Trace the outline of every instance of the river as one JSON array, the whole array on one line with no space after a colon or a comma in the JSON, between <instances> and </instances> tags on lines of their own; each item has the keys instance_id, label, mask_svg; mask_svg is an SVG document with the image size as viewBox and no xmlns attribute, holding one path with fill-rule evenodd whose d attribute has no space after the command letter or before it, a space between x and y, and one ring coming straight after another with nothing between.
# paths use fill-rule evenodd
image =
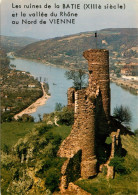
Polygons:
<instances>
[{"instance_id":1,"label":"river","mask_svg":"<svg viewBox=\"0 0 138 195\"><path fill-rule=\"evenodd\" d=\"M21 59L12 59L11 58L10 63L16 65L16 69L19 70L29 72L36 78L37 77L42 80L43 82L45 78L47 83L48 81L49 87L49 91L52 97L48 99L45 105L39 107L36 112L31 114L35 119L37 122L38 118L38 114L41 114L42 117L44 113L50 113L54 111L55 109L55 105L58 101L58 103L62 103L63 105L67 105L67 89L72 86L72 81L65 78L64 74L66 70L67 69L64 69L52 66L29 60ZM129 91L125 90L119 86L118 87L115 83L111 83L110 85L111 89L111 114L113 113L113 109L117 106L123 105L129 107L131 111L132 115L132 121L130 125L133 131L134 130L138 127L138 122L137 118L138 114L138 96L131 94Z\"/></svg>"}]
</instances>

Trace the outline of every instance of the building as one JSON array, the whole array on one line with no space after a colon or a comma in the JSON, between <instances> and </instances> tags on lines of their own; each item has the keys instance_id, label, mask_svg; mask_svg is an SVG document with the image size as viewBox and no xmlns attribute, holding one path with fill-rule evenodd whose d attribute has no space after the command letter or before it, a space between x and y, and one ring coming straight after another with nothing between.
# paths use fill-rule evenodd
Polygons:
<instances>
[{"instance_id":1,"label":"building","mask_svg":"<svg viewBox=\"0 0 138 195\"><path fill-rule=\"evenodd\" d=\"M134 63L130 63L132 64L127 64L122 67L124 68L121 68L121 75L130 76L138 76L138 64Z\"/></svg>"}]
</instances>

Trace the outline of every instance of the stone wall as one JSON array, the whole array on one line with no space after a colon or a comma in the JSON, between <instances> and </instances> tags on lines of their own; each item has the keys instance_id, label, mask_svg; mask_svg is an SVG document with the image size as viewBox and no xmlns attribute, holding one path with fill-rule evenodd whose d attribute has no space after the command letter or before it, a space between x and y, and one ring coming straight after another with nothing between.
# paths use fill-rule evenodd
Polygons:
<instances>
[{"instance_id":1,"label":"stone wall","mask_svg":"<svg viewBox=\"0 0 138 195\"><path fill-rule=\"evenodd\" d=\"M112 132L111 135L112 140L111 153L110 159L113 158L114 158L115 154L121 154L121 149L122 147L120 133L120 129L118 129L117 132Z\"/></svg>"},{"instance_id":2,"label":"stone wall","mask_svg":"<svg viewBox=\"0 0 138 195\"><path fill-rule=\"evenodd\" d=\"M99 98L100 101L97 100L97 106L96 120L98 124L97 127L98 128L97 130L99 134L104 135L108 134L110 117L110 89L109 70L109 53L107 50L97 49L92 49L88 50L83 53L84 57L88 60L89 80L89 92L95 92L98 86L100 90L100 93L101 99Z\"/></svg>"},{"instance_id":3,"label":"stone wall","mask_svg":"<svg viewBox=\"0 0 138 195\"><path fill-rule=\"evenodd\" d=\"M99 169L102 173L106 166L107 172L107 178L113 179L115 175L115 171L113 166L109 166L111 159L112 159L116 156L115 155L119 156L117 155L121 156L122 148L120 133L120 129L119 128L116 132L112 132L111 135L110 134L112 140L111 149L110 157L109 158L105 164L100 165Z\"/></svg>"},{"instance_id":4,"label":"stone wall","mask_svg":"<svg viewBox=\"0 0 138 195\"><path fill-rule=\"evenodd\" d=\"M87 91L84 89L75 92L75 120L71 133L62 143L58 152L58 155L62 157L72 158L79 150L82 150L82 155L81 172L81 176L87 178L96 174L96 169L95 148L95 105L96 101L95 100L95 95L94 97L89 95L87 95ZM95 166L89 166L89 164L93 164Z\"/></svg>"},{"instance_id":5,"label":"stone wall","mask_svg":"<svg viewBox=\"0 0 138 195\"><path fill-rule=\"evenodd\" d=\"M68 90L68 107L74 108L74 118L75 118L71 133L62 143L58 152L59 157L66 157L68 160L64 163L63 167L64 171L62 172L61 187L62 190L67 187L67 183L69 175L68 170L70 159L74 157L75 154L79 151L81 151L81 177L84 179L97 175L97 162L95 148L96 139L95 135L97 134L106 136L109 132L109 126L108 128L110 117L110 98L109 75L109 54L107 50L94 50L88 50L83 53L84 57L88 60L89 80L89 84L88 88L79 90L75 90L73 87Z\"/></svg>"},{"instance_id":6,"label":"stone wall","mask_svg":"<svg viewBox=\"0 0 138 195\"><path fill-rule=\"evenodd\" d=\"M111 159L112 159L116 156L114 155L118 155L121 156L122 147L120 133L120 129L118 129L117 132L112 132L111 135L112 141L111 150L111 154L107 164L107 169L108 167L107 174L107 178L114 178L115 174L115 171L113 166L109 166Z\"/></svg>"},{"instance_id":7,"label":"stone wall","mask_svg":"<svg viewBox=\"0 0 138 195\"><path fill-rule=\"evenodd\" d=\"M75 88L69 88L67 93L68 101L68 107L70 108L74 108L75 104L75 90L76 92Z\"/></svg>"}]
</instances>

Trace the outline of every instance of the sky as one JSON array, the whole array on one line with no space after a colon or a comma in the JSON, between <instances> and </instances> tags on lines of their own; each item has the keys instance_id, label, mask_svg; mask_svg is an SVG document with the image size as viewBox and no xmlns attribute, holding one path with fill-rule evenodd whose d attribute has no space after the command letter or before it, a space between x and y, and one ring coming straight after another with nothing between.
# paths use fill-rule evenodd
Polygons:
<instances>
[{"instance_id":1,"label":"sky","mask_svg":"<svg viewBox=\"0 0 138 195\"><path fill-rule=\"evenodd\" d=\"M138 1L136 0L0 0L1 8L1 34L8 36L19 36L30 37L40 39L45 39L67 35L73 34L81 32L101 30L107 28L138 28ZM73 19L75 24L53 24L53 22L61 21L61 19ZM66 14L69 12L78 16L66 17L62 16L61 12ZM38 8L24 8L24 5L30 6L33 5L38 5ZM36 24L25 24L24 21L22 25L22 20L28 22L32 21L33 23L36 19ZM34 14L45 14L45 16L33 17ZM42 24L38 23L42 20L46 22L46 24ZM52 13L57 14L57 16L51 16ZM12 24L15 22L19 22L19 24ZM27 16L20 16L24 13ZM56 3L56 8L54 7ZM52 21L52 24L49 22Z\"/></svg>"}]
</instances>

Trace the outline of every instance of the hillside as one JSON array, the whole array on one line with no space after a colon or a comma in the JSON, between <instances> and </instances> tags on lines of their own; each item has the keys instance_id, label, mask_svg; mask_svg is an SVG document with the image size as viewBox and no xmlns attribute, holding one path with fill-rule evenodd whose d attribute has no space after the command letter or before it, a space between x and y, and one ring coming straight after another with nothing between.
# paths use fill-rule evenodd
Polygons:
<instances>
[{"instance_id":1,"label":"hillside","mask_svg":"<svg viewBox=\"0 0 138 195\"><path fill-rule=\"evenodd\" d=\"M7 52L12 52L20 49L26 46L27 45L35 42L39 40L31 38L25 37L13 37L0 35L1 48L5 50Z\"/></svg>"},{"instance_id":2,"label":"hillside","mask_svg":"<svg viewBox=\"0 0 138 195\"><path fill-rule=\"evenodd\" d=\"M117 161L116 159L116 163L115 167L119 166L117 168L121 170L116 171L115 178L113 179L107 180L104 175L100 174L98 174L98 176L92 179L88 180L79 180L75 183L78 185L83 189L87 191L91 194L98 195L105 195L103 194L112 195L110 194L117 195L125 195L129 194L134 195L138 193L137 182L137 174L138 170L137 161L137 139L138 137L127 135L122 135L121 138L122 142L122 146L127 152L125 156L120 161L119 157Z\"/></svg>"},{"instance_id":3,"label":"hillside","mask_svg":"<svg viewBox=\"0 0 138 195\"><path fill-rule=\"evenodd\" d=\"M50 191L54 191L58 189L60 174L61 166L64 160L57 157L56 154L59 146L62 140L66 138L70 132L71 126L61 125L59 127L48 125L45 123L29 123L14 122L10 123L3 123L2 126L3 132L2 136L3 136L1 159L2 173L2 194L31 194L47 194L51 195ZM128 135L122 135L122 147L127 151L126 155L122 158L123 162L119 160L120 166L120 170L126 171L122 173L117 172L114 179L106 180L104 173L99 173L97 177L87 180L79 180L75 182L79 186L90 193L95 195L112 194L137 194L137 155L136 151L137 145L137 137ZM6 133L10 129L10 133L14 140L9 139L9 134ZM66 194L75 194L71 192ZM56 194L61 194L57 192ZM17 142L17 138L19 139Z\"/></svg>"},{"instance_id":4,"label":"hillside","mask_svg":"<svg viewBox=\"0 0 138 195\"><path fill-rule=\"evenodd\" d=\"M16 52L16 55L24 58L33 59L39 60L45 63L49 62L58 66L59 65L66 67L75 68L80 68L84 69L87 67L87 63L85 59L83 58L82 53L89 48L96 48L95 32L84 32L86 33L81 33L73 35L61 37L57 37L55 38L37 42L31 44ZM120 28L114 29L110 28L112 29L104 29L97 32L98 34L98 38L97 42L98 48L104 48L109 50L110 52L110 59L111 65L116 59L116 57L120 58L124 55L125 59L129 59L132 57L136 57L136 51L135 51L137 44L137 35L138 29L135 28L131 29L126 29Z\"/></svg>"},{"instance_id":5,"label":"hillside","mask_svg":"<svg viewBox=\"0 0 138 195\"><path fill-rule=\"evenodd\" d=\"M1 120L4 121L11 121L13 116L17 113L24 109L34 102L36 100L42 96L43 94L40 82L30 75L31 74L26 72L20 71L18 71L9 67L9 60L6 55L5 51L0 50L0 57L1 71L0 80L1 92L0 96L1 100Z\"/></svg>"},{"instance_id":6,"label":"hillside","mask_svg":"<svg viewBox=\"0 0 138 195\"><path fill-rule=\"evenodd\" d=\"M41 194L45 195L47 194L51 195L50 191L54 191L58 188L60 173L61 166L64 160L56 156L57 151L60 144L63 139L69 134L70 130L70 126L65 126L65 125L58 127L53 126L39 123L34 124L32 123L24 123L15 122L11 123L3 123L2 125L4 141L3 142L2 155L1 153L2 171L1 173L2 179L1 178L2 184L2 194L10 195L11 194L36 194L40 195ZM7 132L3 132L8 128L14 135L13 141L8 139ZM17 137L23 137L17 141L16 140ZM12 144L12 150L10 148ZM23 128L25 131L24 133ZM9 142L6 141L9 140Z\"/></svg>"}]
</instances>

